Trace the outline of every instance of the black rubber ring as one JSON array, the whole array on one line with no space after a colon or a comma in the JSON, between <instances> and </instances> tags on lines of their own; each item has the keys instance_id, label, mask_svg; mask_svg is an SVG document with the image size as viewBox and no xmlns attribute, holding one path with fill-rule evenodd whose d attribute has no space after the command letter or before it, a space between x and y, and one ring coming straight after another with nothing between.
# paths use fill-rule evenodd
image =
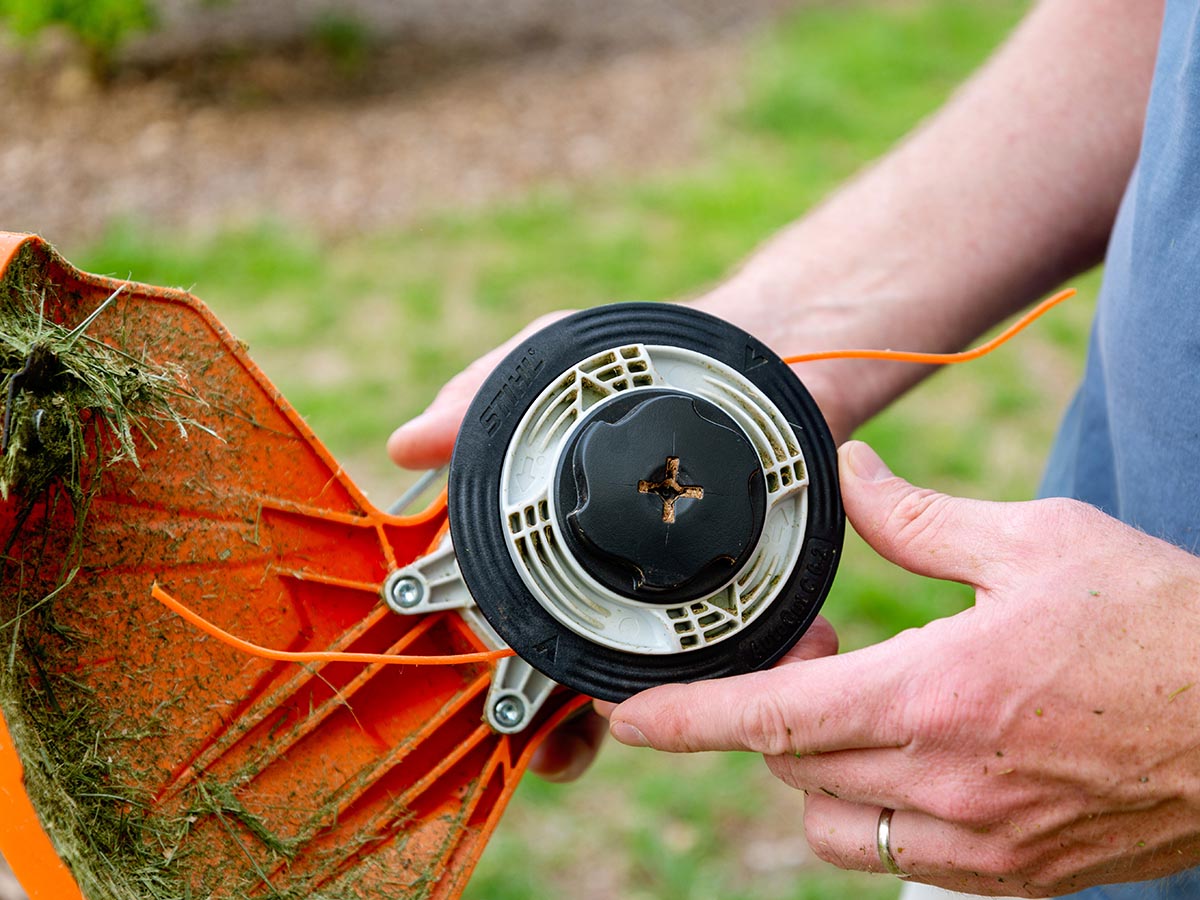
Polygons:
<instances>
[{"instance_id":1,"label":"black rubber ring","mask_svg":"<svg viewBox=\"0 0 1200 900\"><path fill-rule=\"evenodd\" d=\"M842 551L845 521L837 475L836 447L820 410L797 376L778 356L746 332L708 314L673 304L629 303L599 307L574 314L527 338L503 360L479 390L467 412L454 449L449 478L449 518L453 541L464 580L488 622L519 656L553 680L594 698L617 701L656 685L740 674L769 666L795 644L816 617L830 589ZM804 454L809 480L806 532L798 562L785 578L779 595L748 627L710 646L669 654L642 654L617 650L591 641L563 625L538 603L521 579L508 551L508 536L500 507L500 482L504 458L520 420L541 391L577 363L603 350L634 343L674 346L702 353L738 370L772 400L792 426Z\"/></svg>"}]
</instances>

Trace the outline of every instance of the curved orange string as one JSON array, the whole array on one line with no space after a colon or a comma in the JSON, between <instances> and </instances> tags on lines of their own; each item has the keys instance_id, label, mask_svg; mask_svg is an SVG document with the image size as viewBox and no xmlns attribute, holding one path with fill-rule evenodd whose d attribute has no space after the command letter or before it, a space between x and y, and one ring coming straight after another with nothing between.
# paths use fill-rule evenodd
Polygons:
<instances>
[{"instance_id":1,"label":"curved orange string","mask_svg":"<svg viewBox=\"0 0 1200 900\"><path fill-rule=\"evenodd\" d=\"M820 351L785 357L782 361L788 364L834 359L875 359L937 365L953 364L970 361L981 357L1007 342L1055 306L1076 294L1074 288L1061 291L1044 300L1021 317L1014 324L986 343L965 351L950 353L928 353L911 351L879 350L868 349Z\"/></svg>"},{"instance_id":2,"label":"curved orange string","mask_svg":"<svg viewBox=\"0 0 1200 900\"><path fill-rule=\"evenodd\" d=\"M346 662L418 665L444 665L494 661L516 655L512 649L505 649L461 654L420 656L324 651L300 652L277 650L261 646L237 637L224 631L172 597L155 583L150 591L152 597L195 627L231 647L247 654L277 661L294 662ZM952 353L933 353L871 349L820 351L784 357L783 361L788 364L834 359L873 359L939 365L967 362L984 356L1011 339L1055 306L1076 294L1076 289L1066 289L1047 298L1022 316L1011 326L987 342L969 350Z\"/></svg>"},{"instance_id":3,"label":"curved orange string","mask_svg":"<svg viewBox=\"0 0 1200 900\"><path fill-rule=\"evenodd\" d=\"M401 655L323 651L299 652L278 650L261 646L232 635L207 620L171 596L156 583L151 588L151 596L170 610L200 630L233 648L247 654L277 661L304 663L313 662L343 662L418 665L445 665L495 661L516 654L510 649L446 655Z\"/></svg>"}]
</instances>

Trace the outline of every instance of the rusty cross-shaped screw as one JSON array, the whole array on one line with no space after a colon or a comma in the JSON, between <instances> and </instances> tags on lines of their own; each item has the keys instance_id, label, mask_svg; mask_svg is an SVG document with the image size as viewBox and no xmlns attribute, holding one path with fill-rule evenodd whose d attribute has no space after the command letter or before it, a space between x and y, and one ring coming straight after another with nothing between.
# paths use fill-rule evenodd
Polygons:
<instances>
[{"instance_id":1,"label":"rusty cross-shaped screw","mask_svg":"<svg viewBox=\"0 0 1200 900\"><path fill-rule=\"evenodd\" d=\"M658 495L663 501L662 521L669 524L675 522L675 503L679 498L702 499L704 492L703 487L696 485L680 485L677 480L679 469L679 457L667 457L665 476L661 481L655 482L640 480L638 484L638 493L653 493Z\"/></svg>"}]
</instances>

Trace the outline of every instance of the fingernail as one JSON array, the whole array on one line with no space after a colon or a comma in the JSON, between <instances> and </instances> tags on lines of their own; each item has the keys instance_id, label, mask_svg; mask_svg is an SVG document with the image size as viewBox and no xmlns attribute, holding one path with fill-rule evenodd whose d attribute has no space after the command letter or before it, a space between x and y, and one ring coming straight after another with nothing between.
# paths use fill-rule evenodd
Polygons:
<instances>
[{"instance_id":1,"label":"fingernail","mask_svg":"<svg viewBox=\"0 0 1200 900\"><path fill-rule=\"evenodd\" d=\"M637 727L625 722L613 722L610 729L612 736L620 743L636 747L648 747L649 743L645 736Z\"/></svg>"},{"instance_id":2,"label":"fingernail","mask_svg":"<svg viewBox=\"0 0 1200 900\"><path fill-rule=\"evenodd\" d=\"M892 476L892 472L878 455L867 443L856 441L851 443L847 456L849 465L855 476L862 480L872 482L881 481Z\"/></svg>"}]
</instances>

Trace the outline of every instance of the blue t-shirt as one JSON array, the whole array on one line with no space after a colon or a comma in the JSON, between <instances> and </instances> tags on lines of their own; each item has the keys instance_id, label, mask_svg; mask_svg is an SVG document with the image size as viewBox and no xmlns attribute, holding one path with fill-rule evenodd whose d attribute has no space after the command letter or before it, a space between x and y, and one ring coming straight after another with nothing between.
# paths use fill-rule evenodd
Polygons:
<instances>
[{"instance_id":1,"label":"blue t-shirt","mask_svg":"<svg viewBox=\"0 0 1200 900\"><path fill-rule=\"evenodd\" d=\"M1043 495L1083 499L1136 528L1200 555L1200 4L1195 0L1168 0L1139 160L1124 197L1109 245L1105 275L1083 381L1066 414L1040 490ZM1082 900L1177 900L1200 898L1200 868L1165 879L1095 888L1070 896Z\"/></svg>"}]
</instances>

